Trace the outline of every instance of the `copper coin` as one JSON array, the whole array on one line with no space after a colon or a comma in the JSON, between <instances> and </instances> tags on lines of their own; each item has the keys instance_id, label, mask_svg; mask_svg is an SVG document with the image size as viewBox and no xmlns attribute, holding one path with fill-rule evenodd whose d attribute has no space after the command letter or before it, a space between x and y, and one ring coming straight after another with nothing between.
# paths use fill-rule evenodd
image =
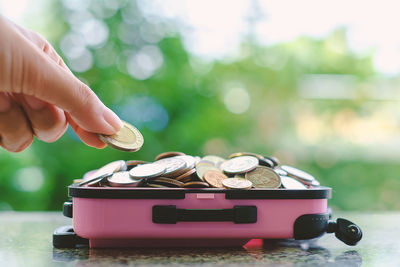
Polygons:
<instances>
[{"instance_id":1,"label":"copper coin","mask_svg":"<svg viewBox=\"0 0 400 267\"><path fill-rule=\"evenodd\" d=\"M200 181L197 175L197 173L195 173L191 175L181 179L180 181L184 183L198 181Z\"/></svg>"},{"instance_id":2,"label":"copper coin","mask_svg":"<svg viewBox=\"0 0 400 267\"><path fill-rule=\"evenodd\" d=\"M159 177L152 180L151 181L152 184L160 184L169 187L181 187L185 184L183 182L177 181L173 179L164 177Z\"/></svg>"},{"instance_id":3,"label":"copper coin","mask_svg":"<svg viewBox=\"0 0 400 267\"><path fill-rule=\"evenodd\" d=\"M204 182L196 181L192 182L188 182L183 184L182 187L183 188L208 188L209 186L209 184Z\"/></svg>"},{"instance_id":4,"label":"copper coin","mask_svg":"<svg viewBox=\"0 0 400 267\"><path fill-rule=\"evenodd\" d=\"M176 178L175 179L175 180L180 181L182 181L189 177L195 173L196 173L196 169L194 168L186 172Z\"/></svg>"},{"instance_id":5,"label":"copper coin","mask_svg":"<svg viewBox=\"0 0 400 267\"><path fill-rule=\"evenodd\" d=\"M192 182L196 182L200 180L199 179L197 175L198 174L194 174L192 175L187 177L181 180L180 181L184 183Z\"/></svg>"},{"instance_id":6,"label":"copper coin","mask_svg":"<svg viewBox=\"0 0 400 267\"><path fill-rule=\"evenodd\" d=\"M228 178L227 176L222 173L223 172L212 170L208 170L204 175L204 181L211 185L211 187L221 188L225 188L224 187L222 183L223 180Z\"/></svg>"},{"instance_id":7,"label":"copper coin","mask_svg":"<svg viewBox=\"0 0 400 267\"><path fill-rule=\"evenodd\" d=\"M177 156L181 156L186 155L182 152L166 152L162 153L156 156L155 160L157 161L161 159Z\"/></svg>"},{"instance_id":8,"label":"copper coin","mask_svg":"<svg viewBox=\"0 0 400 267\"><path fill-rule=\"evenodd\" d=\"M279 175L272 169L268 167L260 166L250 172L246 173L245 178L252 182L254 187L257 188L279 188L281 184L281 180Z\"/></svg>"}]
</instances>

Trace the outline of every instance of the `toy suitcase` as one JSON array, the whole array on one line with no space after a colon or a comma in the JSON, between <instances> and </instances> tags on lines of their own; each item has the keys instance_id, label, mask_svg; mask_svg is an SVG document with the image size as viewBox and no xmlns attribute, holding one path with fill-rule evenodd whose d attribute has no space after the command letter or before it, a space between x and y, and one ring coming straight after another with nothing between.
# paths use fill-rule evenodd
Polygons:
<instances>
[{"instance_id":1,"label":"toy suitcase","mask_svg":"<svg viewBox=\"0 0 400 267\"><path fill-rule=\"evenodd\" d=\"M362 237L361 228L346 219L339 219L335 222L331 220L326 201L331 197L331 187L319 187L298 190L282 189L261 189L239 190L213 189L155 188L81 187L74 183L69 187L69 194L72 200L64 203L64 215L73 218L73 227L60 227L53 233L53 243L55 247L74 247L78 245L88 245L92 248L105 247L145 247L192 246L242 246L253 238L264 239L312 239L327 233L335 233L338 238L349 245L355 245Z\"/></svg>"}]
</instances>

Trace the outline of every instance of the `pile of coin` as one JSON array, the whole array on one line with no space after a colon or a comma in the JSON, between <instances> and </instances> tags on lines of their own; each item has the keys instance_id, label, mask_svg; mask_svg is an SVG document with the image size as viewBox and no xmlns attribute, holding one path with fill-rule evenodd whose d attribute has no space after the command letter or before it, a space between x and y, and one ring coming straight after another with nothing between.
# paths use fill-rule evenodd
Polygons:
<instances>
[{"instance_id":1,"label":"pile of coin","mask_svg":"<svg viewBox=\"0 0 400 267\"><path fill-rule=\"evenodd\" d=\"M278 159L274 157L263 156L255 153L243 152L235 153L231 155L226 159L213 155L208 155L203 157L187 155L181 152L166 152L157 156L154 162L147 162L139 160L120 160L112 162L96 170L91 171L85 174L83 178L76 182L81 186L98 187L141 187L164 188L206 188L239 189L243 190L252 188L269 189L275 189L279 188L290 189L306 189L320 186L318 181L311 175L303 171L293 167L285 165L281 165Z\"/></svg>"}]
</instances>

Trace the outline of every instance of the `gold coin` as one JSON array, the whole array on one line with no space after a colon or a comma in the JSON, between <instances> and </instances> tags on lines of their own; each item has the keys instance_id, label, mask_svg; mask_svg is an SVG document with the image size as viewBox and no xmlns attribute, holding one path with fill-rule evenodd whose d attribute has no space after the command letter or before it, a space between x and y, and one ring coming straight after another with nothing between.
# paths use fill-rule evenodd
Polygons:
<instances>
[{"instance_id":1,"label":"gold coin","mask_svg":"<svg viewBox=\"0 0 400 267\"><path fill-rule=\"evenodd\" d=\"M225 185L223 186L229 189L239 189L243 190L250 189L252 186L252 182L248 180L240 178L230 178L222 180L222 184Z\"/></svg>"},{"instance_id":2,"label":"gold coin","mask_svg":"<svg viewBox=\"0 0 400 267\"><path fill-rule=\"evenodd\" d=\"M158 155L157 155L155 159L156 161L161 159L177 156L182 156L186 155L182 152L177 152L174 151L170 152L165 152Z\"/></svg>"},{"instance_id":3,"label":"gold coin","mask_svg":"<svg viewBox=\"0 0 400 267\"><path fill-rule=\"evenodd\" d=\"M257 188L279 188L281 184L281 180L279 175L273 171L273 169L267 167L261 166L257 167L257 168L250 172L246 173L245 178L252 182L254 187Z\"/></svg>"},{"instance_id":4,"label":"gold coin","mask_svg":"<svg viewBox=\"0 0 400 267\"><path fill-rule=\"evenodd\" d=\"M204 180L213 187L220 188L224 188L223 184L222 183L223 180L229 178L220 171L212 170L208 170L204 175Z\"/></svg>"},{"instance_id":5,"label":"gold coin","mask_svg":"<svg viewBox=\"0 0 400 267\"><path fill-rule=\"evenodd\" d=\"M220 171L213 163L209 161L201 160L196 165L196 170L198 177L201 181L204 181L204 175L207 171L211 170Z\"/></svg>"},{"instance_id":6,"label":"gold coin","mask_svg":"<svg viewBox=\"0 0 400 267\"><path fill-rule=\"evenodd\" d=\"M234 153L230 155L229 155L228 159L231 159L236 157L247 156L251 156L255 157L259 159L264 159L264 155L263 157L262 155L250 152L236 152L238 153Z\"/></svg>"},{"instance_id":7,"label":"gold coin","mask_svg":"<svg viewBox=\"0 0 400 267\"><path fill-rule=\"evenodd\" d=\"M112 147L120 150L134 152L139 150L142 146L144 142L144 138L138 129L124 121L123 122L123 126L120 131L113 135L108 135L98 134L99 137L103 142Z\"/></svg>"},{"instance_id":8,"label":"gold coin","mask_svg":"<svg viewBox=\"0 0 400 267\"><path fill-rule=\"evenodd\" d=\"M194 182L188 182L183 184L182 187L185 188L208 188L209 186L209 184L204 182L196 181L192 181Z\"/></svg>"},{"instance_id":9,"label":"gold coin","mask_svg":"<svg viewBox=\"0 0 400 267\"><path fill-rule=\"evenodd\" d=\"M149 184L151 183L145 185L148 187L157 188L168 188L170 187L158 184Z\"/></svg>"}]
</instances>

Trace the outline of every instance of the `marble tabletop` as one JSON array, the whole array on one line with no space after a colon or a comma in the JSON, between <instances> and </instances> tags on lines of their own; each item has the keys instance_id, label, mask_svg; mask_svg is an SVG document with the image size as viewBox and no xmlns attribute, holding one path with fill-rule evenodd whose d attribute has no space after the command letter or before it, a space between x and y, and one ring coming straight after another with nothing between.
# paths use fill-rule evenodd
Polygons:
<instances>
[{"instance_id":1,"label":"marble tabletop","mask_svg":"<svg viewBox=\"0 0 400 267\"><path fill-rule=\"evenodd\" d=\"M218 266L222 265L237 266L275 266L279 265L288 266L400 266L400 212L365 213L351 212L334 212L335 217L344 217L358 224L363 229L364 237L356 247L348 246L335 238L332 234L326 235L315 242L297 242L288 240L264 242L257 240L247 247L233 248L192 248L116 249L91 249L87 248L69 249L55 249L52 245L52 233L56 227L71 224L71 220L62 216L61 212L0 212L0 266L128 266L161 265L184 266Z\"/></svg>"}]
</instances>

